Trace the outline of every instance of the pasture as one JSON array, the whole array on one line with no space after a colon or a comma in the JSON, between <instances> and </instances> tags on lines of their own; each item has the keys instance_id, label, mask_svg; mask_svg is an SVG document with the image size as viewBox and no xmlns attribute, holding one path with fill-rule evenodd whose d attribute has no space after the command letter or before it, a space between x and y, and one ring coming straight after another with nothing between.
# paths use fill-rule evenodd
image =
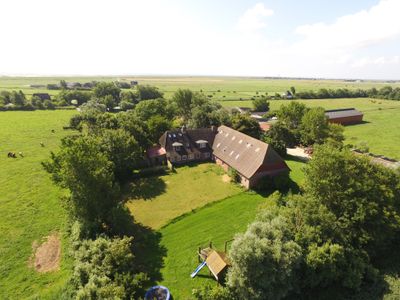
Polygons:
<instances>
[{"instance_id":1,"label":"pasture","mask_svg":"<svg viewBox=\"0 0 400 300\"><path fill-rule=\"evenodd\" d=\"M41 166L41 162L49 158L49 152L57 149L61 138L71 133L62 129L75 112L71 111L37 111L33 112L0 112L0 209L1 213L0 224L0 299L21 299L38 296L42 298L49 297L63 287L69 277L71 263L67 257L67 239L65 235L67 217L65 211L61 206L60 198L62 191L53 185L48 175ZM28 261L32 253L32 245L34 241L40 242L45 237L54 232L59 232L62 238L62 257L60 271L48 273L38 273L32 268L28 266ZM17 159L7 158L7 151L17 152ZM23 152L24 158L18 156L18 152ZM40 142L44 142L44 147L41 147ZM55 133L50 132L54 129Z\"/></svg>"}]
</instances>

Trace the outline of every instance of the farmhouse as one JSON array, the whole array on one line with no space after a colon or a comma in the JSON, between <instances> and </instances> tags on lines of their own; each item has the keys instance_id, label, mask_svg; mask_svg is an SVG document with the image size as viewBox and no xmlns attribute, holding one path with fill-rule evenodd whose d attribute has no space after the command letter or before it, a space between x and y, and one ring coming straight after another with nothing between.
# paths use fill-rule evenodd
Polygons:
<instances>
[{"instance_id":1,"label":"farmhouse","mask_svg":"<svg viewBox=\"0 0 400 300\"><path fill-rule=\"evenodd\" d=\"M151 164L155 165L163 163L167 161L174 165L180 165L195 161L206 161L213 160L226 171L230 168L236 170L239 182L247 188L251 188L257 185L260 179L266 176L273 176L290 170L285 162L275 151L272 147L263 142L226 126L220 126L218 129L214 127L207 129L185 129L184 127L180 130L165 132L159 140L159 145L148 149L147 154Z\"/></svg>"},{"instance_id":2,"label":"farmhouse","mask_svg":"<svg viewBox=\"0 0 400 300\"><path fill-rule=\"evenodd\" d=\"M361 123L363 119L363 113L359 111L354 108L347 108L345 109L326 110L324 114L328 117L328 121L331 123L335 123L339 124L346 125Z\"/></svg>"},{"instance_id":3,"label":"farmhouse","mask_svg":"<svg viewBox=\"0 0 400 300\"><path fill-rule=\"evenodd\" d=\"M40 98L41 101L50 100L51 100L51 98L49 94L47 93L35 93L31 96Z\"/></svg>"}]
</instances>

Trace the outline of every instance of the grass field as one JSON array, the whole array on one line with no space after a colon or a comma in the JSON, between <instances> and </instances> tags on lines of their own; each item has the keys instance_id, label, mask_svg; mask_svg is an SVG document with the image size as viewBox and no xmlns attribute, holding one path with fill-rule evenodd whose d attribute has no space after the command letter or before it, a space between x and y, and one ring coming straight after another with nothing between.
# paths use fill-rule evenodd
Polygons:
<instances>
[{"instance_id":1,"label":"grass field","mask_svg":"<svg viewBox=\"0 0 400 300\"><path fill-rule=\"evenodd\" d=\"M157 86L165 95L168 99L178 88L185 88L203 92L217 101L247 99L267 93L271 95L277 93L283 93L293 86L299 91L317 90L321 88L342 88L355 89L359 88L366 89L373 87L379 88L385 85L400 86L400 82L394 83L376 82L372 81L358 82L348 82L341 80L294 80L274 79L252 78L224 77L157 77L135 76L122 76L118 77L0 77L0 90L22 89L29 96L36 92L48 92L54 96L59 91L47 91L43 88L37 89L30 88L30 84L40 84L45 85L49 83L57 83L62 79L71 82L88 82L93 80L100 81L112 81L119 80L126 81L135 80L142 84L148 84Z\"/></svg>"},{"instance_id":2,"label":"grass field","mask_svg":"<svg viewBox=\"0 0 400 300\"><path fill-rule=\"evenodd\" d=\"M223 181L222 176L224 173L221 168L211 163L198 164L200 165L186 166L175 168L176 172L158 177L153 177L141 179L134 184L140 188L135 191L136 199L129 201L127 205L134 216L135 220L143 224L152 228L157 229L166 224L169 220L214 201L240 193L243 190L238 186Z\"/></svg>"},{"instance_id":3,"label":"grass field","mask_svg":"<svg viewBox=\"0 0 400 300\"><path fill-rule=\"evenodd\" d=\"M32 253L32 241L40 241L49 234L56 231L64 233L66 220L66 215L60 204L61 191L53 185L48 175L42 168L40 163L49 157L49 151L57 149L62 137L69 133L62 130L63 127L74 112L70 111L37 111L35 112L0 112L0 213L0 299L23 299L40 295L41 299L49 296L64 285L69 276L70 263L65 255L67 247L65 236L63 242L61 269L57 272L42 274L38 273L28 266L28 260ZM11 159L7 157L8 151L23 152L24 158ZM46 147L40 147L40 142L44 143ZM55 133L50 133L53 128Z\"/></svg>"}]
</instances>

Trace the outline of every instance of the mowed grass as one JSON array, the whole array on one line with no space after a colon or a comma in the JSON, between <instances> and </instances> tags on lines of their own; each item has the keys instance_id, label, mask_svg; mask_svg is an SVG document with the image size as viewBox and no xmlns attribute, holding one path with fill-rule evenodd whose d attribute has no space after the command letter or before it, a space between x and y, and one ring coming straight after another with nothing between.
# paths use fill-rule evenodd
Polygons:
<instances>
[{"instance_id":1,"label":"mowed grass","mask_svg":"<svg viewBox=\"0 0 400 300\"><path fill-rule=\"evenodd\" d=\"M310 107L322 107L326 109L345 108L354 107L364 113L364 123L345 127L345 131L346 143L354 145L364 141L368 145L371 153L384 155L394 159L400 160L400 121L400 101L361 98L357 99L344 99L299 100L295 100L305 104ZM221 103L230 107L239 106L251 107L251 101L226 101ZM290 103L286 100L274 100L270 102L271 110L277 110L281 105Z\"/></svg>"},{"instance_id":2,"label":"mowed grass","mask_svg":"<svg viewBox=\"0 0 400 300\"><path fill-rule=\"evenodd\" d=\"M233 238L236 233L243 232L256 215L257 207L266 200L261 195L245 192L204 208L160 230L162 236L161 245L167 249L167 256L164 261L164 267L162 271L163 280L159 283L169 288L174 298L178 300L183 299L192 299L191 295L192 289L201 287L207 284L215 284L214 279L209 276L208 268L203 268L198 275L194 279L190 278L190 274L194 271L199 264L197 253L198 247L206 247L211 240L215 248L224 251L224 242Z\"/></svg>"},{"instance_id":3,"label":"mowed grass","mask_svg":"<svg viewBox=\"0 0 400 300\"><path fill-rule=\"evenodd\" d=\"M65 235L66 214L60 203L61 190L53 185L48 175L41 166L41 162L49 158L50 151L58 149L61 138L72 132L63 131L62 127L67 124L74 111L36 111L34 112L0 112L0 210L1 214L0 223L0 299L23 299L31 297L48 298L64 285L70 274L70 262L66 257L67 247ZM56 231L61 233L62 238L62 254L61 267L59 271L45 274L39 274L27 265L32 252L32 244L34 240L41 242L43 238ZM24 158L11 159L6 157L9 151L16 152L23 152ZM41 147L40 142L44 143L45 147ZM55 133L50 133L53 128Z\"/></svg>"},{"instance_id":4,"label":"mowed grass","mask_svg":"<svg viewBox=\"0 0 400 300\"><path fill-rule=\"evenodd\" d=\"M216 284L213 278L209 276L208 268L204 268L193 280L190 275L199 264L197 254L198 247L206 247L211 241L216 249L224 251L224 242L230 240L237 234L245 231L248 224L253 221L260 205L266 201L266 197L254 192L243 192L241 193L207 205L171 223L159 230L162 235L161 244L167 251L162 272L163 279L160 284L167 286L170 290L175 299L191 299L192 289L201 287L207 284ZM302 169L306 164L298 161L294 158L289 157L287 162L292 171L290 178L300 186L305 178Z\"/></svg>"},{"instance_id":5,"label":"mowed grass","mask_svg":"<svg viewBox=\"0 0 400 300\"><path fill-rule=\"evenodd\" d=\"M132 185L134 187L135 198L128 201L127 205L134 217L136 221L152 228L157 229L164 225L169 221L188 212L214 201L219 200L239 193L243 190L239 186L223 181L222 177L224 173L221 168L214 164L210 163L205 163L197 165L189 166L184 166L176 168L174 173L170 173L162 176L146 178L135 181Z\"/></svg>"}]
</instances>

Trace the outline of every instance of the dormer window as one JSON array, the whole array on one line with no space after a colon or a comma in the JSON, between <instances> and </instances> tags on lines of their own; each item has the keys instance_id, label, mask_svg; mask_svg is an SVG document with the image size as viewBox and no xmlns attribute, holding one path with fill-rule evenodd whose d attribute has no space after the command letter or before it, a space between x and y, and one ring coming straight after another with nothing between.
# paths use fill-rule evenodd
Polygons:
<instances>
[{"instance_id":1,"label":"dormer window","mask_svg":"<svg viewBox=\"0 0 400 300\"><path fill-rule=\"evenodd\" d=\"M172 145L175 151L180 151L182 146L183 146L183 144L178 142L174 142Z\"/></svg>"},{"instance_id":2,"label":"dormer window","mask_svg":"<svg viewBox=\"0 0 400 300\"><path fill-rule=\"evenodd\" d=\"M208 141L204 140L197 140L196 143L200 149L203 149L207 147Z\"/></svg>"}]
</instances>

